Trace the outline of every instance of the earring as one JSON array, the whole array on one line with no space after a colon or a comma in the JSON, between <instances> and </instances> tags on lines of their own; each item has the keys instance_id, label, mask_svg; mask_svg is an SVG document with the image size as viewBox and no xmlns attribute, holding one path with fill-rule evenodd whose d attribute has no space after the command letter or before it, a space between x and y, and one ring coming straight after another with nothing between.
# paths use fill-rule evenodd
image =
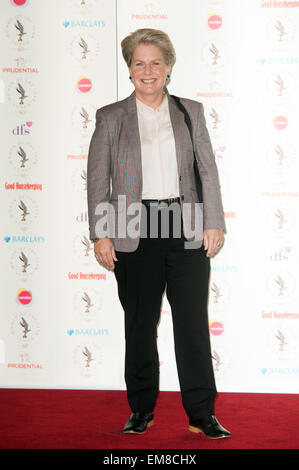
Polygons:
<instances>
[{"instance_id":1,"label":"earring","mask_svg":"<svg viewBox=\"0 0 299 470\"><path fill-rule=\"evenodd\" d=\"M129 77L130 81L132 78L130 75Z\"/></svg>"}]
</instances>

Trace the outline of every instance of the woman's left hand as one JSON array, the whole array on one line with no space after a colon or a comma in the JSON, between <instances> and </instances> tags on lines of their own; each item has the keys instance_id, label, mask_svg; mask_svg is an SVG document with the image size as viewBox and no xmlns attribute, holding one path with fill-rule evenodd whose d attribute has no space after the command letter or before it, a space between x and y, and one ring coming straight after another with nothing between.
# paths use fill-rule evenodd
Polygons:
<instances>
[{"instance_id":1,"label":"woman's left hand","mask_svg":"<svg viewBox=\"0 0 299 470\"><path fill-rule=\"evenodd\" d=\"M206 254L208 258L209 257L213 256L219 251L223 244L224 240L224 233L222 229L206 229L203 233L203 238L204 250L208 250Z\"/></svg>"}]
</instances>

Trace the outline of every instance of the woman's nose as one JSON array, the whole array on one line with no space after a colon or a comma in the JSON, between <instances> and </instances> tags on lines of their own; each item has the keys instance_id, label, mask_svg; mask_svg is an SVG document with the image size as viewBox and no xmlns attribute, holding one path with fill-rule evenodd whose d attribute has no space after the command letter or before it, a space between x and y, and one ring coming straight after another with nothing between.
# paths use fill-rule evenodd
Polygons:
<instances>
[{"instance_id":1,"label":"woman's nose","mask_svg":"<svg viewBox=\"0 0 299 470\"><path fill-rule=\"evenodd\" d=\"M145 65L144 70L145 73L151 73L151 64L147 64L149 65Z\"/></svg>"}]
</instances>

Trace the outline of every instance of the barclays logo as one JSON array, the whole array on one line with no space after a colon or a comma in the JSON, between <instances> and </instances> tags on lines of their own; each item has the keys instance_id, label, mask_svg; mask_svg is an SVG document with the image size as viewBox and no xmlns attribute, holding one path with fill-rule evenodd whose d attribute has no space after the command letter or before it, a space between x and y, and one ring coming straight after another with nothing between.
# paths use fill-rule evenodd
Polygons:
<instances>
[{"instance_id":1,"label":"barclays logo","mask_svg":"<svg viewBox=\"0 0 299 470\"><path fill-rule=\"evenodd\" d=\"M286 367L282 368L261 368L261 373L264 375L268 374L268 375L272 374L289 375L298 375L299 373L299 368L293 368Z\"/></svg>"},{"instance_id":2,"label":"barclays logo","mask_svg":"<svg viewBox=\"0 0 299 470\"><path fill-rule=\"evenodd\" d=\"M31 243L38 243L45 242L45 238L42 236L27 236L21 235L23 236L18 236L12 235L14 236L6 236L4 237L4 241L7 243L12 242Z\"/></svg>"},{"instance_id":3,"label":"barclays logo","mask_svg":"<svg viewBox=\"0 0 299 470\"><path fill-rule=\"evenodd\" d=\"M266 58L264 57L259 59L259 63L262 65L297 65L299 62L299 57L270 57Z\"/></svg>"},{"instance_id":4,"label":"barclays logo","mask_svg":"<svg viewBox=\"0 0 299 470\"><path fill-rule=\"evenodd\" d=\"M66 333L70 336L76 335L77 336L85 335L92 336L105 336L109 335L109 330L107 329L68 329Z\"/></svg>"},{"instance_id":5,"label":"barclays logo","mask_svg":"<svg viewBox=\"0 0 299 470\"><path fill-rule=\"evenodd\" d=\"M105 21L103 20L81 20L77 21L73 20L70 21L66 20L62 22L62 23L65 28L74 27L102 27L106 26Z\"/></svg>"},{"instance_id":6,"label":"barclays logo","mask_svg":"<svg viewBox=\"0 0 299 470\"><path fill-rule=\"evenodd\" d=\"M238 271L238 267L235 265L211 265L210 269L211 271L220 272L236 272Z\"/></svg>"}]
</instances>

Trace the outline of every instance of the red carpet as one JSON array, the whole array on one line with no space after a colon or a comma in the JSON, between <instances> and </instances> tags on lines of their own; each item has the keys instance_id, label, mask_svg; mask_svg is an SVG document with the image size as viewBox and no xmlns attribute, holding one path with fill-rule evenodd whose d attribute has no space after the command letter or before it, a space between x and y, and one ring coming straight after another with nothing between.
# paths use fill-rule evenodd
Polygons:
<instances>
[{"instance_id":1,"label":"red carpet","mask_svg":"<svg viewBox=\"0 0 299 470\"><path fill-rule=\"evenodd\" d=\"M66 390L0 389L0 449L7 449L299 449L299 396L290 394L261 394L219 393L216 403L216 415L221 424L232 432L232 437L228 439L210 440L199 434L188 432L188 421L182 406L179 392L160 392L155 410L154 425L143 435L122 434L121 430L130 413L124 391Z\"/></svg>"}]
</instances>

